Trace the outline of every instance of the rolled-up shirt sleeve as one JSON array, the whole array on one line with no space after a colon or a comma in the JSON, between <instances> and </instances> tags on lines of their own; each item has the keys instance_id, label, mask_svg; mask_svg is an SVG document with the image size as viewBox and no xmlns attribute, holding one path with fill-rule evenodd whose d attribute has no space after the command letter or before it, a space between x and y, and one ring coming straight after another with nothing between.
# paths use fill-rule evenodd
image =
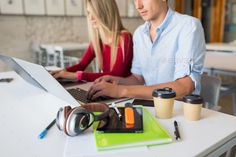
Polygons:
<instances>
[{"instance_id":1,"label":"rolled-up shirt sleeve","mask_svg":"<svg viewBox=\"0 0 236 157\"><path fill-rule=\"evenodd\" d=\"M195 87L194 94L200 94L201 86L201 77L204 61L206 49L205 45L205 41L203 29L201 24L199 20L195 19L196 20L187 21L180 34L179 36L178 45L178 49L176 53L175 60L175 65L174 80L175 80L188 76L191 78L194 83Z\"/></svg>"}]
</instances>

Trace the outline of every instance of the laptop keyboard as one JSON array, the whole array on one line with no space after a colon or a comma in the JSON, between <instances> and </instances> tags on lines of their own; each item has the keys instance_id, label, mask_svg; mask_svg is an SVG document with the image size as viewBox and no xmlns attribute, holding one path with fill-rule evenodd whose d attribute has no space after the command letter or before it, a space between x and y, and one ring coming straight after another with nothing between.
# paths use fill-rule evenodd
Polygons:
<instances>
[{"instance_id":1,"label":"laptop keyboard","mask_svg":"<svg viewBox=\"0 0 236 157\"><path fill-rule=\"evenodd\" d=\"M71 89L67 89L67 90L75 99L80 101L84 103L95 102L103 101L105 100L109 100L113 98L108 97L99 97L93 100L91 100L87 99L87 91L84 90L80 88L73 88Z\"/></svg>"}]
</instances>

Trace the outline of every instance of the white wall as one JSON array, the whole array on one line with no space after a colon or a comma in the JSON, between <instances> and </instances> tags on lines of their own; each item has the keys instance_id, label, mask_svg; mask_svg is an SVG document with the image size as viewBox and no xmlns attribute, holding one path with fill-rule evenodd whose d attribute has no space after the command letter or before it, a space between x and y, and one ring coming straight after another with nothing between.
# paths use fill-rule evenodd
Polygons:
<instances>
[{"instance_id":1,"label":"white wall","mask_svg":"<svg viewBox=\"0 0 236 157\"><path fill-rule=\"evenodd\" d=\"M88 42L87 22L85 17L65 17L67 16L60 17L38 16L22 16L0 15L0 54L3 54L15 57L24 59L32 62L32 58L31 47L33 42L42 43L65 42ZM144 21L139 18L127 18L123 20L124 24L126 28L132 32ZM0 63L0 71L7 68Z\"/></svg>"}]
</instances>

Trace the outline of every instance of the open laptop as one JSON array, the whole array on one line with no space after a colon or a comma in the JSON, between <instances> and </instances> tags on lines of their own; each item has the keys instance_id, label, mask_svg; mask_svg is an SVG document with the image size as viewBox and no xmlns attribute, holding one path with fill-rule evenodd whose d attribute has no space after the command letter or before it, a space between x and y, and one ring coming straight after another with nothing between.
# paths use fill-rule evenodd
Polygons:
<instances>
[{"instance_id":1,"label":"open laptop","mask_svg":"<svg viewBox=\"0 0 236 157\"><path fill-rule=\"evenodd\" d=\"M86 98L86 91L76 86L71 87L67 90L53 77L52 77L44 67L40 65L32 63L19 59L2 55L0 55L0 60L4 61L4 62L20 75L25 80L33 85L38 87L52 94L73 105L77 106L81 104L87 103ZM116 99L103 100L103 98L100 98L96 100L99 102L103 102L108 103L120 101L127 99L128 98Z\"/></svg>"}]
</instances>

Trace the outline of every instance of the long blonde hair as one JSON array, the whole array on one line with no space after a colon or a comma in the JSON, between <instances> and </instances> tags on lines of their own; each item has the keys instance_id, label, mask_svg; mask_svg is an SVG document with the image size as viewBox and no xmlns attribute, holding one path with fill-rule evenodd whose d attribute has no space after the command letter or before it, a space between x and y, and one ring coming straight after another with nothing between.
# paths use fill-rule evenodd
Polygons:
<instances>
[{"instance_id":1,"label":"long blonde hair","mask_svg":"<svg viewBox=\"0 0 236 157\"><path fill-rule=\"evenodd\" d=\"M90 7L92 11L91 14L96 18L98 25L98 29L93 28L91 23L90 22L88 17L87 16L88 25L89 35L96 57L100 70L103 68L103 61L101 44L102 38L101 34L107 34L107 33L111 34L112 43L111 46L111 59L110 70L111 70L114 64L116 59L117 51L119 40L121 41L123 40L119 37L123 29L124 30L123 24L122 24L118 8L116 3L115 0L85 0L85 8Z\"/></svg>"}]
</instances>

